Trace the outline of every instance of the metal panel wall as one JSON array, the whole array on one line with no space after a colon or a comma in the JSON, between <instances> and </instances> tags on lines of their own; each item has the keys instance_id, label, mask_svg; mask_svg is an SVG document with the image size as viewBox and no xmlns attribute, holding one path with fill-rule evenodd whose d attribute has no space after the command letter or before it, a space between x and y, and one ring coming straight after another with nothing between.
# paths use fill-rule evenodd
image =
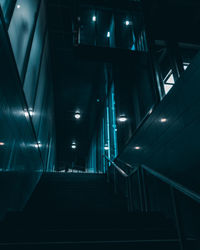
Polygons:
<instances>
[{"instance_id":1,"label":"metal panel wall","mask_svg":"<svg viewBox=\"0 0 200 250\"><path fill-rule=\"evenodd\" d=\"M0 203L2 204L0 208L0 219L10 210L12 211L21 210L25 205L36 185L43 171L52 171L55 166L55 141L54 118L54 104L53 85L51 73L51 67L49 54L48 35L46 31L45 14L45 0L39 4L39 0L27 1L19 0L16 4L20 4L20 8L15 7L8 31L5 17L1 11L0 34L0 41L1 45L0 52L1 57L0 78L0 155L1 162L0 167Z\"/></svg>"},{"instance_id":2,"label":"metal panel wall","mask_svg":"<svg viewBox=\"0 0 200 250\"><path fill-rule=\"evenodd\" d=\"M1 42L0 53L1 57L0 66L0 114L0 157L1 161L0 166L0 218L9 210L18 210L22 209L25 203L36 184L40 176L43 169L43 166L40 152L37 146L36 138L34 132L31 122L30 117L27 112L27 107L17 70L6 31L6 28L1 19L0 24L0 44Z\"/></svg>"}]
</instances>

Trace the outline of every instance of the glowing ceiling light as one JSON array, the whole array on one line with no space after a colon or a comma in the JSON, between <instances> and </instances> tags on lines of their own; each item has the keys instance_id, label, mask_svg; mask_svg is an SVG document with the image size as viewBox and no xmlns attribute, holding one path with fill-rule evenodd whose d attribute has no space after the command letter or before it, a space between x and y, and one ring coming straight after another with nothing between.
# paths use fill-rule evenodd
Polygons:
<instances>
[{"instance_id":1,"label":"glowing ceiling light","mask_svg":"<svg viewBox=\"0 0 200 250\"><path fill-rule=\"evenodd\" d=\"M24 114L27 119L29 116L29 112L26 110L24 110Z\"/></svg>"},{"instance_id":2,"label":"glowing ceiling light","mask_svg":"<svg viewBox=\"0 0 200 250\"><path fill-rule=\"evenodd\" d=\"M107 34L107 38L110 38L110 32L108 30Z\"/></svg>"},{"instance_id":3,"label":"glowing ceiling light","mask_svg":"<svg viewBox=\"0 0 200 250\"><path fill-rule=\"evenodd\" d=\"M33 116L34 114L32 107L31 109L30 107L29 112L30 116Z\"/></svg>"},{"instance_id":4,"label":"glowing ceiling light","mask_svg":"<svg viewBox=\"0 0 200 250\"><path fill-rule=\"evenodd\" d=\"M118 119L119 122L126 122L127 121L127 117L125 115L121 115Z\"/></svg>"},{"instance_id":5,"label":"glowing ceiling light","mask_svg":"<svg viewBox=\"0 0 200 250\"><path fill-rule=\"evenodd\" d=\"M136 150L140 150L142 148L138 146L135 146L134 149Z\"/></svg>"},{"instance_id":6,"label":"glowing ceiling light","mask_svg":"<svg viewBox=\"0 0 200 250\"><path fill-rule=\"evenodd\" d=\"M96 16L93 16L92 19L93 22L96 22Z\"/></svg>"},{"instance_id":7,"label":"glowing ceiling light","mask_svg":"<svg viewBox=\"0 0 200 250\"><path fill-rule=\"evenodd\" d=\"M104 150L107 150L105 151L109 150L109 146L107 144L104 146Z\"/></svg>"},{"instance_id":8,"label":"glowing ceiling light","mask_svg":"<svg viewBox=\"0 0 200 250\"><path fill-rule=\"evenodd\" d=\"M71 147L72 149L76 149L77 148L76 143L77 142L73 141Z\"/></svg>"},{"instance_id":9,"label":"glowing ceiling light","mask_svg":"<svg viewBox=\"0 0 200 250\"><path fill-rule=\"evenodd\" d=\"M18 4L17 7L18 9L22 6Z\"/></svg>"},{"instance_id":10,"label":"glowing ceiling light","mask_svg":"<svg viewBox=\"0 0 200 250\"><path fill-rule=\"evenodd\" d=\"M167 119L165 118L161 118L160 121L160 122L164 123L167 122Z\"/></svg>"},{"instance_id":11,"label":"glowing ceiling light","mask_svg":"<svg viewBox=\"0 0 200 250\"><path fill-rule=\"evenodd\" d=\"M6 144L4 142L0 142L0 146L4 146Z\"/></svg>"},{"instance_id":12,"label":"glowing ceiling light","mask_svg":"<svg viewBox=\"0 0 200 250\"><path fill-rule=\"evenodd\" d=\"M128 20L126 20L125 23L126 26L130 25L130 21Z\"/></svg>"},{"instance_id":13,"label":"glowing ceiling light","mask_svg":"<svg viewBox=\"0 0 200 250\"><path fill-rule=\"evenodd\" d=\"M42 144L39 140L38 142L33 145L35 146L33 147L38 148L42 147Z\"/></svg>"},{"instance_id":14,"label":"glowing ceiling light","mask_svg":"<svg viewBox=\"0 0 200 250\"><path fill-rule=\"evenodd\" d=\"M80 119L81 117L80 112L78 111L76 111L74 116L76 119Z\"/></svg>"}]
</instances>

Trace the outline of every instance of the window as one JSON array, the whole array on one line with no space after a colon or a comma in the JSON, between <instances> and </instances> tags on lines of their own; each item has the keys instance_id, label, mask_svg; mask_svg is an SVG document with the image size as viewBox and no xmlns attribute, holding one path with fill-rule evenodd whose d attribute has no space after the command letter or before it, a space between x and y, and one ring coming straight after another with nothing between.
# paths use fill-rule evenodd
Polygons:
<instances>
[{"instance_id":1,"label":"window","mask_svg":"<svg viewBox=\"0 0 200 250\"><path fill-rule=\"evenodd\" d=\"M169 92L174 85L175 83L174 77L171 68L170 70L164 79L164 87L165 95ZM183 65L184 70L186 70L188 67L190 63L184 62Z\"/></svg>"},{"instance_id":2,"label":"window","mask_svg":"<svg viewBox=\"0 0 200 250\"><path fill-rule=\"evenodd\" d=\"M188 67L190 63L184 62L183 65L184 70L186 70Z\"/></svg>"},{"instance_id":3,"label":"window","mask_svg":"<svg viewBox=\"0 0 200 250\"><path fill-rule=\"evenodd\" d=\"M169 92L174 85L175 83L174 77L172 71L173 70L170 70L164 79L164 87L165 95Z\"/></svg>"}]
</instances>

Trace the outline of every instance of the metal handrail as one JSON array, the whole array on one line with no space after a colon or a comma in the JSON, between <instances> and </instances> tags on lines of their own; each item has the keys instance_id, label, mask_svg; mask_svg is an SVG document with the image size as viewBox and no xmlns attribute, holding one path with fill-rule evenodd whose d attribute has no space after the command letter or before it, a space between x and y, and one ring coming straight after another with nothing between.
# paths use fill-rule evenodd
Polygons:
<instances>
[{"instance_id":1,"label":"metal handrail","mask_svg":"<svg viewBox=\"0 0 200 250\"><path fill-rule=\"evenodd\" d=\"M127 178L134 174L138 169L136 166L133 171L129 174L128 174L122 169L114 162L105 155L104 154L105 159L111 163L116 169L120 174L126 178Z\"/></svg>"},{"instance_id":2,"label":"metal handrail","mask_svg":"<svg viewBox=\"0 0 200 250\"><path fill-rule=\"evenodd\" d=\"M186 238L182 229L180 216L179 215L175 189L177 190L188 197L197 202L200 203L200 195L192 191L180 184L172 180L171 180L158 172L144 165L138 165L130 175L129 175L123 171L120 167L118 167L116 163L111 160L106 156L105 155L105 159L109 161L122 175L126 177L127 183L127 193L128 209L131 213L132 212L136 210L139 204L139 211L143 212L147 212L151 211L149 206L147 197L148 197L147 193L147 188L145 184L144 177L144 173L146 172L161 181L169 186L170 190L172 205L174 216L173 216L177 231L177 235L179 240L181 250L185 249L185 242ZM135 204L134 198L133 196L132 179L127 177L132 176L133 172L137 172L138 182L139 199L138 199L136 207ZM117 192L117 184L116 175L114 171L114 190L116 194ZM108 173L108 180L109 178L109 171Z\"/></svg>"},{"instance_id":3,"label":"metal handrail","mask_svg":"<svg viewBox=\"0 0 200 250\"><path fill-rule=\"evenodd\" d=\"M170 185L171 186L177 190L181 192L199 203L200 203L200 195L196 193L195 192L190 190L182 185L176 182L171 180L158 172L144 165L141 165L141 167L149 173L163 182Z\"/></svg>"},{"instance_id":4,"label":"metal handrail","mask_svg":"<svg viewBox=\"0 0 200 250\"><path fill-rule=\"evenodd\" d=\"M197 193L193 191L174 181L173 181L167 177L166 177L158 172L144 165L140 165L141 168L147 171L147 172L163 182L169 185L175 189L179 191L197 202L200 203L200 195ZM134 169L130 174L128 174L123 170L114 162L105 155L104 157L117 169L120 174L127 178L134 174L138 170L139 166ZM122 163L124 163L124 165L129 166L121 160L119 161Z\"/></svg>"},{"instance_id":5,"label":"metal handrail","mask_svg":"<svg viewBox=\"0 0 200 250\"><path fill-rule=\"evenodd\" d=\"M121 163L127 167L131 169L136 168L127 163L123 161L118 158L116 160Z\"/></svg>"}]
</instances>

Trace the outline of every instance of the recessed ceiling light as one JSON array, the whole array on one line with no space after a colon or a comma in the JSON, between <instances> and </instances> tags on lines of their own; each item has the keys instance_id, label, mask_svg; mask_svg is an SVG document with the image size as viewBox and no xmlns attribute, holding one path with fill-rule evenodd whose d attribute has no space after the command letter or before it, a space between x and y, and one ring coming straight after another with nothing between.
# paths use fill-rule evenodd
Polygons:
<instances>
[{"instance_id":1,"label":"recessed ceiling light","mask_svg":"<svg viewBox=\"0 0 200 250\"><path fill-rule=\"evenodd\" d=\"M161 118L160 121L160 122L164 123L167 122L167 119L165 118Z\"/></svg>"},{"instance_id":2,"label":"recessed ceiling light","mask_svg":"<svg viewBox=\"0 0 200 250\"><path fill-rule=\"evenodd\" d=\"M42 147L42 143L39 141L33 145L35 146L33 147L37 148Z\"/></svg>"},{"instance_id":3,"label":"recessed ceiling light","mask_svg":"<svg viewBox=\"0 0 200 250\"><path fill-rule=\"evenodd\" d=\"M140 150L142 148L138 146L135 146L134 149L136 150Z\"/></svg>"},{"instance_id":4,"label":"recessed ceiling light","mask_svg":"<svg viewBox=\"0 0 200 250\"><path fill-rule=\"evenodd\" d=\"M92 21L95 22L96 22L96 18L95 14L92 18Z\"/></svg>"},{"instance_id":5,"label":"recessed ceiling light","mask_svg":"<svg viewBox=\"0 0 200 250\"><path fill-rule=\"evenodd\" d=\"M76 143L77 142L73 141L71 147L72 149L76 149L77 148Z\"/></svg>"},{"instance_id":6,"label":"recessed ceiling light","mask_svg":"<svg viewBox=\"0 0 200 250\"><path fill-rule=\"evenodd\" d=\"M22 6L18 4L17 7L18 9Z\"/></svg>"},{"instance_id":7,"label":"recessed ceiling light","mask_svg":"<svg viewBox=\"0 0 200 250\"><path fill-rule=\"evenodd\" d=\"M107 34L107 38L111 37L110 36L110 32L108 30Z\"/></svg>"},{"instance_id":8,"label":"recessed ceiling light","mask_svg":"<svg viewBox=\"0 0 200 250\"><path fill-rule=\"evenodd\" d=\"M24 113L25 117L28 118L29 116L29 114L27 110L25 108Z\"/></svg>"},{"instance_id":9,"label":"recessed ceiling light","mask_svg":"<svg viewBox=\"0 0 200 250\"><path fill-rule=\"evenodd\" d=\"M80 119L81 117L80 112L78 111L76 111L74 116L76 119Z\"/></svg>"},{"instance_id":10,"label":"recessed ceiling light","mask_svg":"<svg viewBox=\"0 0 200 250\"><path fill-rule=\"evenodd\" d=\"M119 122L126 122L127 121L127 117L124 115L120 115L120 117L118 119Z\"/></svg>"},{"instance_id":11,"label":"recessed ceiling light","mask_svg":"<svg viewBox=\"0 0 200 250\"><path fill-rule=\"evenodd\" d=\"M2 146L6 144L4 142L0 142L0 146Z\"/></svg>"},{"instance_id":12,"label":"recessed ceiling light","mask_svg":"<svg viewBox=\"0 0 200 250\"><path fill-rule=\"evenodd\" d=\"M127 27L130 23L130 21L128 20L127 21L126 19L125 24Z\"/></svg>"},{"instance_id":13,"label":"recessed ceiling light","mask_svg":"<svg viewBox=\"0 0 200 250\"><path fill-rule=\"evenodd\" d=\"M106 151L109 150L109 149L108 145L105 145L104 147L104 151L105 149Z\"/></svg>"},{"instance_id":14,"label":"recessed ceiling light","mask_svg":"<svg viewBox=\"0 0 200 250\"><path fill-rule=\"evenodd\" d=\"M29 112L30 116L33 116L34 114L32 107L31 109L30 107Z\"/></svg>"}]
</instances>

